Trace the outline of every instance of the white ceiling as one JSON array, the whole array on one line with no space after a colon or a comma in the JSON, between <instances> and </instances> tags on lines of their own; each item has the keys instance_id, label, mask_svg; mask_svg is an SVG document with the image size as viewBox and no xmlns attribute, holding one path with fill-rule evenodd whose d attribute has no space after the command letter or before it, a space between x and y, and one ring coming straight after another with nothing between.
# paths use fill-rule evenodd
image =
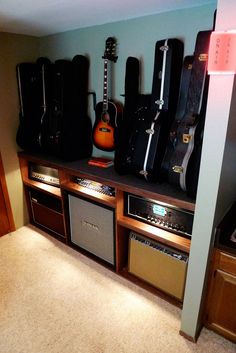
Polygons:
<instances>
[{"instance_id":1,"label":"white ceiling","mask_svg":"<svg viewBox=\"0 0 236 353\"><path fill-rule=\"evenodd\" d=\"M107 23L127 19L173 10L189 7L197 6L216 2L216 0L92 0L0 0L0 31L4 32L17 33L38 36L43 36L74 29Z\"/></svg>"}]
</instances>

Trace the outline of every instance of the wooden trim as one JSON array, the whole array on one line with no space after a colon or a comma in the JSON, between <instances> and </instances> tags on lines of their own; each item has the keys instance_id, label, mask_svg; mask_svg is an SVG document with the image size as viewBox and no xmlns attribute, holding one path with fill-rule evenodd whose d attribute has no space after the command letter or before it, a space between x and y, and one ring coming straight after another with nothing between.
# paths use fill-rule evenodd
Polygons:
<instances>
[{"instance_id":1,"label":"wooden trim","mask_svg":"<svg viewBox=\"0 0 236 353\"><path fill-rule=\"evenodd\" d=\"M235 256L233 256L224 252L222 252L218 250L219 262L219 268L224 271L235 276L236 274L236 265Z\"/></svg>"},{"instance_id":2,"label":"wooden trim","mask_svg":"<svg viewBox=\"0 0 236 353\"><path fill-rule=\"evenodd\" d=\"M9 221L10 231L12 232L16 230L14 220L11 206L10 201L9 195L8 193L6 181L4 169L2 160L1 153L0 154L0 182L2 189L5 203L6 207L7 215Z\"/></svg>"},{"instance_id":3,"label":"wooden trim","mask_svg":"<svg viewBox=\"0 0 236 353\"><path fill-rule=\"evenodd\" d=\"M197 342L197 339L194 337L188 335L181 330L179 332L180 335L189 341L195 343Z\"/></svg>"}]
</instances>

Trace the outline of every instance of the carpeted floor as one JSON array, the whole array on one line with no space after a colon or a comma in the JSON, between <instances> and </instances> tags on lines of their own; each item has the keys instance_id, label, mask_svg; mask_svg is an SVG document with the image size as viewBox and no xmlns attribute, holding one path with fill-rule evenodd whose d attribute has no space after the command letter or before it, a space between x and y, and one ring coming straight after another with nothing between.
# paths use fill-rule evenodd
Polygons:
<instances>
[{"instance_id":1,"label":"carpeted floor","mask_svg":"<svg viewBox=\"0 0 236 353\"><path fill-rule=\"evenodd\" d=\"M199 352L208 353L236 353L235 345L212 332L204 328L196 344L190 342L179 335L181 310L121 277L101 265L72 249L32 226L26 226L13 233L0 238L0 353L175 353Z\"/></svg>"}]
</instances>

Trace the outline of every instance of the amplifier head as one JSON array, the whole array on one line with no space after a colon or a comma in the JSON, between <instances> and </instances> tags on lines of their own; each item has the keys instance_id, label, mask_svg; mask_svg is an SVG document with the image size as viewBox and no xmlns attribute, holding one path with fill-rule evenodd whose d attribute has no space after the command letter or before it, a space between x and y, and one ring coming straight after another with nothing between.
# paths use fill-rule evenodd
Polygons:
<instances>
[{"instance_id":1,"label":"amplifier head","mask_svg":"<svg viewBox=\"0 0 236 353\"><path fill-rule=\"evenodd\" d=\"M48 167L38 164L34 163L30 163L29 168L29 178L35 180L40 181L40 182L59 187L59 178L58 171L56 168Z\"/></svg>"},{"instance_id":2,"label":"amplifier head","mask_svg":"<svg viewBox=\"0 0 236 353\"><path fill-rule=\"evenodd\" d=\"M191 237L194 213L190 211L168 204L151 199L147 199L133 194L126 193L125 198L125 204L124 211L125 215L139 220L157 227L162 228L171 232L175 233L180 234L187 237Z\"/></svg>"}]
</instances>

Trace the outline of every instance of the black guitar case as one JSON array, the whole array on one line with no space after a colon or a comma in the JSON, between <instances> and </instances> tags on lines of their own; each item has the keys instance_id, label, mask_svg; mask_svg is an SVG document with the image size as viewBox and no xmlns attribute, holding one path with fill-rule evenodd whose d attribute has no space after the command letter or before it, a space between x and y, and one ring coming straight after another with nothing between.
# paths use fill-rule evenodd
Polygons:
<instances>
[{"instance_id":1,"label":"black guitar case","mask_svg":"<svg viewBox=\"0 0 236 353\"><path fill-rule=\"evenodd\" d=\"M165 39L157 42L155 49L154 68L152 90L150 108L142 112L139 116L136 124L134 128L130 139L127 159L130 165L130 170L135 174L143 178L148 181L157 181L159 174L162 161L165 152L169 131L176 112L183 57L183 43L177 39Z\"/></svg>"},{"instance_id":2,"label":"black guitar case","mask_svg":"<svg viewBox=\"0 0 236 353\"><path fill-rule=\"evenodd\" d=\"M89 63L87 57L80 55L76 55L72 61L68 60L57 60L51 67L52 88L50 112L44 125L43 145L43 149L46 153L54 155L68 161L79 159L91 156L92 150L92 144L91 135L92 127L91 122L87 114L88 88L88 75Z\"/></svg>"},{"instance_id":3,"label":"black guitar case","mask_svg":"<svg viewBox=\"0 0 236 353\"><path fill-rule=\"evenodd\" d=\"M182 70L180 86L178 103L177 108L175 119L171 127L168 139L166 150L161 167L161 173L160 171L159 181L168 181L168 174L171 167L172 160L178 139L177 138L177 131L179 126L183 123L182 120L185 114L188 95L189 86L191 74L192 67L194 56L187 56L184 58Z\"/></svg>"},{"instance_id":4,"label":"black guitar case","mask_svg":"<svg viewBox=\"0 0 236 353\"><path fill-rule=\"evenodd\" d=\"M202 103L200 111L200 116L195 130L194 139L194 147L192 151L191 155L189 159L186 174L186 191L187 195L193 198L196 198L198 181L202 149L203 139L205 120L208 93L209 79L208 74L205 79L204 91L203 92Z\"/></svg>"},{"instance_id":5,"label":"black guitar case","mask_svg":"<svg viewBox=\"0 0 236 353\"><path fill-rule=\"evenodd\" d=\"M140 64L138 59L134 57L128 57L126 62L125 81L125 86L123 116L117 127L115 137L115 142L114 167L117 173L121 174L125 174L129 172L129 167L127 161L127 151L129 146L129 142L133 127L137 116L137 112L139 103L139 78Z\"/></svg>"},{"instance_id":6,"label":"black guitar case","mask_svg":"<svg viewBox=\"0 0 236 353\"><path fill-rule=\"evenodd\" d=\"M42 78L42 90L41 95L42 93L43 104L42 106L43 110L43 114L41 120L40 144L40 151L43 152L48 152L46 143L46 139L48 135L48 127L49 127L48 123L51 115L52 101L52 93L53 81L52 70L53 64L50 62L45 62L43 58L39 58L36 63L41 66Z\"/></svg>"},{"instance_id":7,"label":"black guitar case","mask_svg":"<svg viewBox=\"0 0 236 353\"><path fill-rule=\"evenodd\" d=\"M50 154L60 157L62 156L62 138L64 131L64 121L67 117L69 112L72 82L72 65L71 61L67 60L57 60L51 67L52 84L51 91L50 113L47 120L45 124L45 134L43 140L44 151Z\"/></svg>"},{"instance_id":8,"label":"black guitar case","mask_svg":"<svg viewBox=\"0 0 236 353\"><path fill-rule=\"evenodd\" d=\"M76 55L72 60L72 84L70 105L68 108L68 115L65 115L62 143L62 157L66 160L73 160L91 157L93 148L92 137L92 123L90 118L88 115L88 85L89 65L89 61L87 57L82 55Z\"/></svg>"},{"instance_id":9,"label":"black guitar case","mask_svg":"<svg viewBox=\"0 0 236 353\"><path fill-rule=\"evenodd\" d=\"M16 69L18 90L20 106L19 119L20 123L17 132L16 139L17 143L21 148L31 152L37 152L41 151L42 145L41 146L42 127L43 119L45 112L43 89L46 79L44 75L45 68L50 65L50 61L45 58L41 58L35 63L21 63L17 65Z\"/></svg>"},{"instance_id":10,"label":"black guitar case","mask_svg":"<svg viewBox=\"0 0 236 353\"><path fill-rule=\"evenodd\" d=\"M200 161L202 140L203 134L206 106L207 101L208 83L209 80L206 71L207 65L208 51L211 31L200 31L197 36L194 55L191 72L187 100L186 105L186 109L182 117L178 117L171 131L170 141L171 139L173 146L172 153L168 153L165 158L165 165L163 165L163 169L167 169L166 167L168 163L168 169L167 171L169 183L180 186L190 197L195 197L197 186Z\"/></svg>"},{"instance_id":11,"label":"black guitar case","mask_svg":"<svg viewBox=\"0 0 236 353\"><path fill-rule=\"evenodd\" d=\"M92 125L91 120L88 115L88 84L89 62L88 58L82 55L76 55L72 60L73 86L71 108L67 121L66 119L63 140L63 146L62 157L68 160L73 160L91 157L93 145L92 140Z\"/></svg>"}]
</instances>

